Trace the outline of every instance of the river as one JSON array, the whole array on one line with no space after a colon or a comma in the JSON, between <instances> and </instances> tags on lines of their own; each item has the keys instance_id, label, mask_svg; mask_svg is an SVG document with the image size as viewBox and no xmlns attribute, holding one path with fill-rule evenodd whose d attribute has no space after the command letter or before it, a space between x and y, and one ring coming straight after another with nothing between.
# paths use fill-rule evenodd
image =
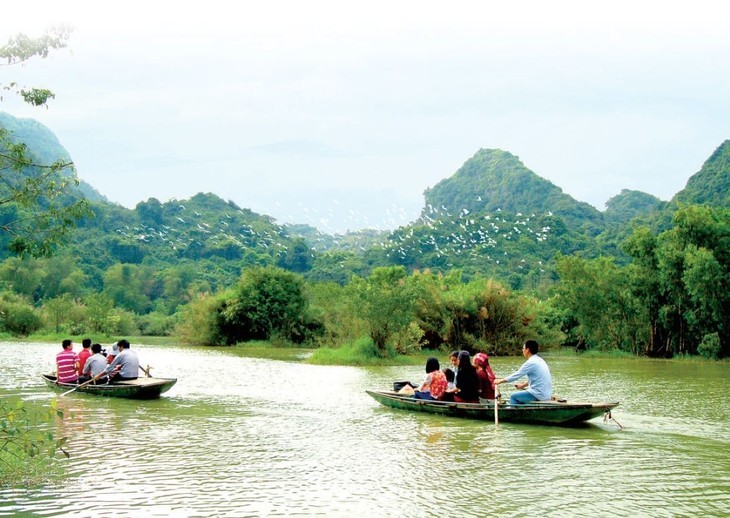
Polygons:
<instances>
[{"instance_id":1,"label":"river","mask_svg":"<svg viewBox=\"0 0 730 518\"><path fill-rule=\"evenodd\" d=\"M371 368L315 366L299 362L239 357L229 349L134 345L144 365L154 365L153 375L178 378L178 383L158 400L136 401L72 394L59 399L59 406L70 415L58 428L70 438L65 484L35 489L0 488L0 516L170 516L191 517L300 516L449 517L478 516L727 516L730 511L730 363L546 357L554 377L555 394L568 399L621 402L612 415L624 428L599 418L576 428L499 424L405 412L382 407L365 393L366 388L387 389L395 379L421 380L423 367ZM58 395L41 383L40 372L50 372L59 344L4 343L0 343L0 397L16 396L45 404ZM496 375L507 375L520 365L522 358L492 358Z\"/></svg>"}]
</instances>

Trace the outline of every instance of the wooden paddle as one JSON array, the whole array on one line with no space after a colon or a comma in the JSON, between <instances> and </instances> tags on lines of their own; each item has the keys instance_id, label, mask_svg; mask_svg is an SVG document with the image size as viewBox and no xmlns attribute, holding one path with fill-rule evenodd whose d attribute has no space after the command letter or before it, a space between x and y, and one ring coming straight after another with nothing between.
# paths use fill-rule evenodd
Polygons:
<instances>
[{"instance_id":1,"label":"wooden paddle","mask_svg":"<svg viewBox=\"0 0 730 518\"><path fill-rule=\"evenodd\" d=\"M101 373L81 384L80 384L73 388L59 395L62 397L75 391L80 388L89 384L97 380L105 372L101 372Z\"/></svg>"},{"instance_id":2,"label":"wooden paddle","mask_svg":"<svg viewBox=\"0 0 730 518\"><path fill-rule=\"evenodd\" d=\"M499 423L498 418L498 400L496 386L495 384L494 404L494 412L495 428L497 428Z\"/></svg>"},{"instance_id":3,"label":"wooden paddle","mask_svg":"<svg viewBox=\"0 0 730 518\"><path fill-rule=\"evenodd\" d=\"M147 366L146 370L144 367L140 366L139 365L139 369L143 371L145 373L146 377L152 377L150 373L152 367L148 365Z\"/></svg>"}]
</instances>

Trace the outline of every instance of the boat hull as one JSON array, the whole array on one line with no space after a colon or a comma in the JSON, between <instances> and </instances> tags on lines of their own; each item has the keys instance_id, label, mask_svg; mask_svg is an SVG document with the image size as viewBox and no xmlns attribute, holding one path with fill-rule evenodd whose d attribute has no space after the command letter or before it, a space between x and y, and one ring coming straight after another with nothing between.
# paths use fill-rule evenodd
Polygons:
<instances>
[{"instance_id":1,"label":"boat hull","mask_svg":"<svg viewBox=\"0 0 730 518\"><path fill-rule=\"evenodd\" d=\"M503 422L567 426L581 423L608 413L619 404L618 402L606 403L579 403L546 401L519 405L512 405L500 403L498 407L498 421ZM439 401L416 400L411 396L385 391L367 391L368 394L385 407L442 415L490 421L495 421L493 400L487 403L462 403Z\"/></svg>"},{"instance_id":2,"label":"boat hull","mask_svg":"<svg viewBox=\"0 0 730 518\"><path fill-rule=\"evenodd\" d=\"M107 384L92 384L81 386L70 383L57 383L55 376L43 374L43 379L48 386L59 391L66 392L77 387L75 392L97 395L107 397L112 397L134 399L152 399L159 398L161 394L169 390L176 382L177 378L161 378L147 377Z\"/></svg>"}]
</instances>

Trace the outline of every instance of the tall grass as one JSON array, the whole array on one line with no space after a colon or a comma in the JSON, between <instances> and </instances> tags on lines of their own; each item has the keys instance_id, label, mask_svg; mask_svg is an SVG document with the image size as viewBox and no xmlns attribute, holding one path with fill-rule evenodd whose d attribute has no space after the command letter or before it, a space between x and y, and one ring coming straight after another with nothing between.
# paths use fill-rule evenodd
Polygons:
<instances>
[{"instance_id":1,"label":"tall grass","mask_svg":"<svg viewBox=\"0 0 730 518\"><path fill-rule=\"evenodd\" d=\"M433 351L422 351L409 355L398 355L390 349L384 356L379 353L372 341L368 338L361 338L351 343L345 344L337 348L321 348L314 351L307 361L312 364L325 365L379 366L417 365L425 362L425 358L435 355Z\"/></svg>"}]
</instances>

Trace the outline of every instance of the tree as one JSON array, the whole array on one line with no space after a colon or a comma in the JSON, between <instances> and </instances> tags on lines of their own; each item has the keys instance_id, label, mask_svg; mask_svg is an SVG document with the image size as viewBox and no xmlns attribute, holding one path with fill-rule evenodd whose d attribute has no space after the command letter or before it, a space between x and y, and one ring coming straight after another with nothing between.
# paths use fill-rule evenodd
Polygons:
<instances>
[{"instance_id":1,"label":"tree","mask_svg":"<svg viewBox=\"0 0 730 518\"><path fill-rule=\"evenodd\" d=\"M353 278L348 286L358 302L359 315L368 323L369 334L379 354L383 357L388 356L388 342L395 334L404 331L414 318L414 300L413 293L406 283L406 270L404 266L376 267L367 279Z\"/></svg>"},{"instance_id":2,"label":"tree","mask_svg":"<svg viewBox=\"0 0 730 518\"><path fill-rule=\"evenodd\" d=\"M561 279L555 304L573 318L576 326L575 330L563 329L578 338L580 346L629 351L636 353L640 351L641 332L645 327L637 301L631 291L626 272L615 264L611 258L601 258L590 260L573 256L559 258L557 268Z\"/></svg>"},{"instance_id":3,"label":"tree","mask_svg":"<svg viewBox=\"0 0 730 518\"><path fill-rule=\"evenodd\" d=\"M675 354L696 354L701 346L705 349L714 349L717 341L717 357L730 356L730 252L730 210L705 206L680 206L673 219L673 228L655 236L648 229L637 229L623 247L634 260L629 270L633 292L643 305L650 327L649 345L646 352L652 356L671 356Z\"/></svg>"},{"instance_id":4,"label":"tree","mask_svg":"<svg viewBox=\"0 0 730 518\"><path fill-rule=\"evenodd\" d=\"M47 317L46 318L53 327L55 332L58 333L61 331L63 323L68 321L68 317L71 312L73 301L72 297L68 294L63 294L62 296L51 299L45 302L44 306Z\"/></svg>"},{"instance_id":5,"label":"tree","mask_svg":"<svg viewBox=\"0 0 730 518\"><path fill-rule=\"evenodd\" d=\"M305 313L307 305L303 290L304 282L301 276L273 267L255 267L245 271L234 291L234 296L225 300L219 310L219 318L220 334L225 338L227 345L249 340L267 340L276 335L295 341L296 337L301 336L302 327L306 325Z\"/></svg>"},{"instance_id":6,"label":"tree","mask_svg":"<svg viewBox=\"0 0 730 518\"><path fill-rule=\"evenodd\" d=\"M304 273L308 271L312 268L312 252L307 245L303 238L295 238L292 245L288 247L284 253L282 254L277 262L277 266L284 269L298 273Z\"/></svg>"},{"instance_id":7,"label":"tree","mask_svg":"<svg viewBox=\"0 0 730 518\"><path fill-rule=\"evenodd\" d=\"M50 255L74 227L77 221L91 214L85 199L69 194L68 188L79 183L72 161L65 157L60 157L50 164L40 163L34 151L5 127L0 127L0 232L5 234L2 242L14 253L19 255L42 256ZM7 61L2 66L11 66L23 63L37 56L45 59L51 50L66 47L70 31L65 27L52 28L39 38L31 38L21 34L9 40L8 44L0 48L0 58ZM35 106L44 106L55 96L50 90L42 88L27 88L12 82L7 84L0 84L1 89L21 96L25 102Z\"/></svg>"}]
</instances>

